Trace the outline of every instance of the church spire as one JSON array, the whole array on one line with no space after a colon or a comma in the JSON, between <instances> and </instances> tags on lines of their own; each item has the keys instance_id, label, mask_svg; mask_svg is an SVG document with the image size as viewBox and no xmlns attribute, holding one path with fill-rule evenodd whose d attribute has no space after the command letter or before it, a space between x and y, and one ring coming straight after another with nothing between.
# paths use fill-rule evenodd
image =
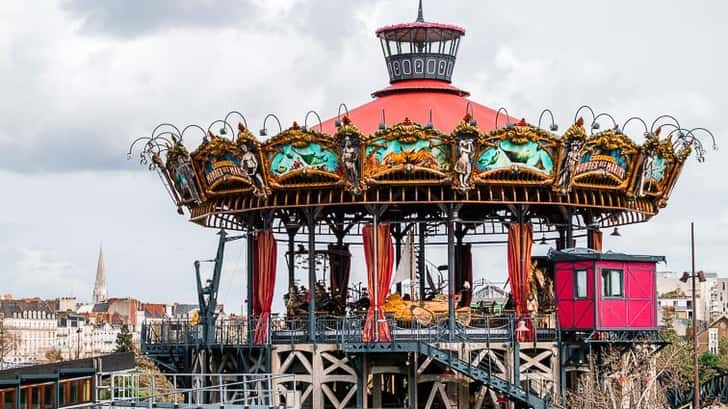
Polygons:
<instances>
[{"instance_id":1,"label":"church spire","mask_svg":"<svg viewBox=\"0 0 728 409\"><path fill-rule=\"evenodd\" d=\"M100 246L98 259L96 276L94 288L93 293L93 303L100 303L108 301L108 291L107 287L105 266L103 256L103 251L102 246Z\"/></svg>"}]
</instances>

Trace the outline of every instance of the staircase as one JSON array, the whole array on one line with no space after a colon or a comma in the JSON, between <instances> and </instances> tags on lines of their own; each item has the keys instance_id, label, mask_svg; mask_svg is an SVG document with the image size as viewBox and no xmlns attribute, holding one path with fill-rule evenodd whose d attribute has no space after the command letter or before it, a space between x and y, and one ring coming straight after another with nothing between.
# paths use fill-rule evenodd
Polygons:
<instances>
[{"instance_id":1,"label":"staircase","mask_svg":"<svg viewBox=\"0 0 728 409\"><path fill-rule=\"evenodd\" d=\"M479 382L496 392L503 395L512 401L517 402L529 408L538 409L552 409L554 406L519 386L501 378L492 375L485 364L478 366L474 366L469 363L458 358L454 351L447 351L439 349L428 343L417 343L417 352L431 358L435 361L448 367L453 370L469 377L474 380Z\"/></svg>"},{"instance_id":2,"label":"staircase","mask_svg":"<svg viewBox=\"0 0 728 409\"><path fill-rule=\"evenodd\" d=\"M480 383L516 403L516 408L549 409L557 409L557 406L524 389L520 386L502 378L492 375L485 363L475 366L458 358L457 352L442 350L429 343L419 342L367 343L356 342L352 343L346 342L342 344L342 349L347 352L414 352L426 356L439 363Z\"/></svg>"}]
</instances>

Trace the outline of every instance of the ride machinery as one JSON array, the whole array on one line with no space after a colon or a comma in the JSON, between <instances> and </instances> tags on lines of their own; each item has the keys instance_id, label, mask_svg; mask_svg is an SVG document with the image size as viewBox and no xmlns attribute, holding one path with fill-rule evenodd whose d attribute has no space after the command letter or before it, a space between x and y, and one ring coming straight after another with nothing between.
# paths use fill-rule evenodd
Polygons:
<instances>
[{"instance_id":1,"label":"ride machinery","mask_svg":"<svg viewBox=\"0 0 728 409\"><path fill-rule=\"evenodd\" d=\"M142 349L169 370L207 374L254 372L292 373L302 384L294 404L314 408L406 406L428 408L442 404L476 408L512 401L516 407L551 407L558 404L586 359L586 352L605 344L658 343L655 296L655 264L662 258L601 252L602 230L650 220L666 203L691 152L702 161L705 150L698 136L713 137L705 128L685 129L672 116L661 116L650 124L635 116L619 124L611 115L582 106L565 132L559 133L550 110L543 111L535 124L469 100L468 92L450 84L463 28L424 21L421 4L416 22L383 27L376 32L384 54L391 85L373 93L373 101L353 109L340 105L337 116L322 122L316 112L309 111L302 122L283 129L276 115L265 116L259 138L254 136L242 114L234 111L206 128L194 125L183 129L164 123L132 145L145 165L158 173L181 215L186 207L192 223L221 230L212 276L207 280L196 262L200 310L194 321L145 324ZM243 237L247 245L247 312L243 318L218 320L216 309L225 244ZM485 243L504 244L510 295L504 309L495 309L486 302L474 302L474 249ZM285 291L286 317L271 317L276 284ZM356 289L350 281L353 259L362 260L367 282ZM427 251L447 253L447 265L428 269ZM535 237L554 248L548 257L531 257ZM394 264L412 266L393 291ZM277 276L279 241L286 258L287 277ZM197 134L203 141L190 153L184 142ZM278 126L275 135L266 140L270 125ZM293 388L283 382L275 387L282 391ZM241 236L228 236L227 231L241 231Z\"/></svg>"}]
</instances>

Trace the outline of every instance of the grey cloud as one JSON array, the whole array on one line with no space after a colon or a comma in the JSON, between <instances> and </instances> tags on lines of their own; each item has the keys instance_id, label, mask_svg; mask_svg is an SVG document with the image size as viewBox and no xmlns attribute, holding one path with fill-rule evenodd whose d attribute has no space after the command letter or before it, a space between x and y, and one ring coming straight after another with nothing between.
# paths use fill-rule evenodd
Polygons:
<instances>
[{"instance_id":1,"label":"grey cloud","mask_svg":"<svg viewBox=\"0 0 728 409\"><path fill-rule=\"evenodd\" d=\"M187 27L200 28L206 27L215 28L243 25L255 15L256 9L253 3L247 0L193 1L160 0L142 1L110 0L106 1L84 0L66 0L61 3L63 10L81 21L81 29L89 33L131 38L160 31Z\"/></svg>"}]
</instances>

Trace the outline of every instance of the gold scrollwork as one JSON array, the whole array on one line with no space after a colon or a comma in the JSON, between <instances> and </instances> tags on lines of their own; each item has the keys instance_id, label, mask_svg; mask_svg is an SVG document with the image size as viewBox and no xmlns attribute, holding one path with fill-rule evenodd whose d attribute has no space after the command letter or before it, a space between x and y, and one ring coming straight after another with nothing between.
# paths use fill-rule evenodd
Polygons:
<instances>
[{"instance_id":1,"label":"gold scrollwork","mask_svg":"<svg viewBox=\"0 0 728 409\"><path fill-rule=\"evenodd\" d=\"M450 137L436 130L423 127L407 118L402 122L391 127L377 132L364 139L364 148L365 156L363 166L363 177L367 184L406 184L432 182L439 184L447 182L451 177L450 173L451 169Z\"/></svg>"},{"instance_id":2,"label":"gold scrollwork","mask_svg":"<svg viewBox=\"0 0 728 409\"><path fill-rule=\"evenodd\" d=\"M343 184L345 180L341 176L340 162L337 153L337 143L335 138L326 134L302 128L295 121L292 126L274 137L264 146L265 158L265 171L271 186L281 188L297 188L335 186ZM315 151L305 154L301 152L310 150L315 147Z\"/></svg>"}]
</instances>

